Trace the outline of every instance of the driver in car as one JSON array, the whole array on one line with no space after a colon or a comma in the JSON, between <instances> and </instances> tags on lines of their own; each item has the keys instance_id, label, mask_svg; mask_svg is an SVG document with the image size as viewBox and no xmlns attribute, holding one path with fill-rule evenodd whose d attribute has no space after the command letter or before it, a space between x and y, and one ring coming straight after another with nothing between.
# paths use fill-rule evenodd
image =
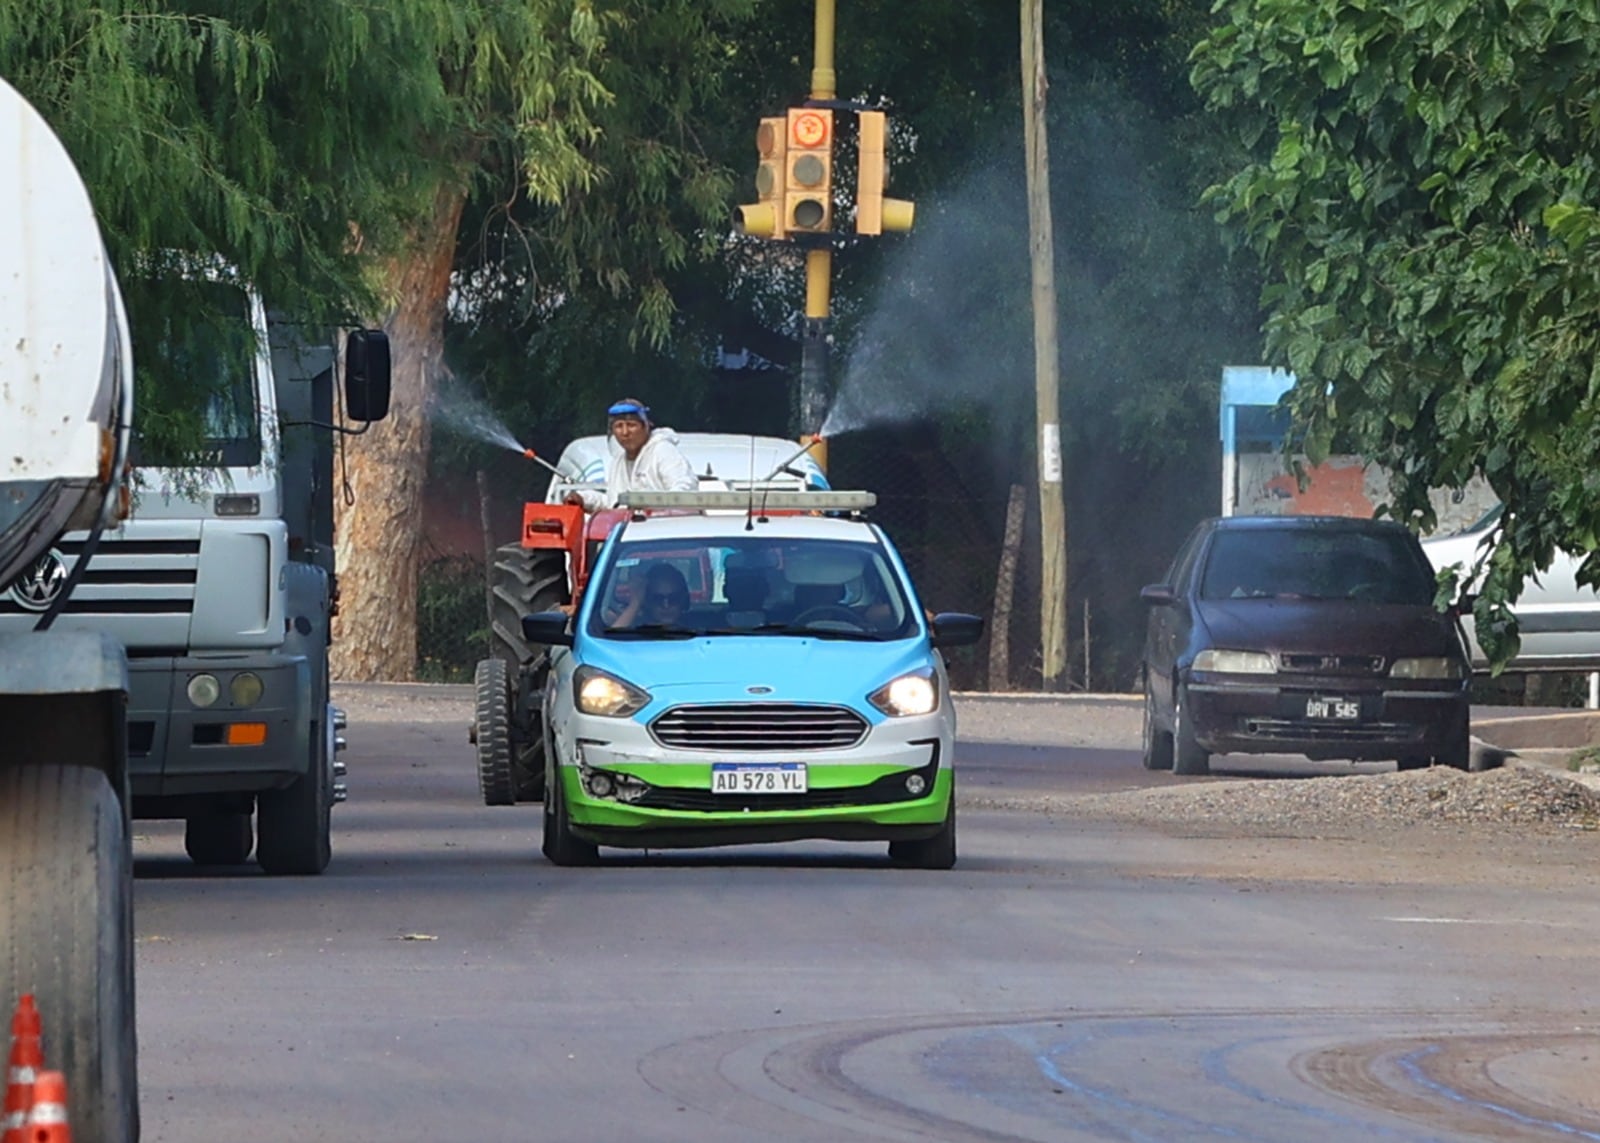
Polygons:
<instances>
[{"instance_id":1,"label":"driver in car","mask_svg":"<svg viewBox=\"0 0 1600 1143\"><path fill-rule=\"evenodd\" d=\"M682 573L670 564L658 563L652 565L645 574L642 586L634 581L628 601L611 625L620 628L654 626L676 627L682 623L690 604L688 585Z\"/></svg>"}]
</instances>

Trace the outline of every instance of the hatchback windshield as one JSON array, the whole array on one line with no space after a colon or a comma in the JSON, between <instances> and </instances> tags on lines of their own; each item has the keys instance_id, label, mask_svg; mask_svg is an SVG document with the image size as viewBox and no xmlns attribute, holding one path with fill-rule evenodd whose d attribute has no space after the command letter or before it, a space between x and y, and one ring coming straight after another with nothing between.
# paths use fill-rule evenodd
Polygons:
<instances>
[{"instance_id":1,"label":"hatchback windshield","mask_svg":"<svg viewBox=\"0 0 1600 1143\"><path fill-rule=\"evenodd\" d=\"M1258 528L1219 532L1212 541L1202 577L1200 594L1202 599L1281 598L1352 600L1391 604L1430 605L1434 595L1433 577L1403 533L1298 528Z\"/></svg>"},{"instance_id":2,"label":"hatchback windshield","mask_svg":"<svg viewBox=\"0 0 1600 1143\"><path fill-rule=\"evenodd\" d=\"M785 637L800 636L877 641L910 637L916 624L904 590L881 545L843 541L750 537L623 542L595 589L598 598L590 613L589 633L610 639L679 638L701 635Z\"/></svg>"}]
</instances>

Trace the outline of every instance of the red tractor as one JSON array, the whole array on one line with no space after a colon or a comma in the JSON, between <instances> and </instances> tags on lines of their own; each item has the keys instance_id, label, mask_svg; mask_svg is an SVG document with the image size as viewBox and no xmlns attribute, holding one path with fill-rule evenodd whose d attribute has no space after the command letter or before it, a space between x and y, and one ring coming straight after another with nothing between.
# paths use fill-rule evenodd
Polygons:
<instances>
[{"instance_id":1,"label":"red tractor","mask_svg":"<svg viewBox=\"0 0 1600 1143\"><path fill-rule=\"evenodd\" d=\"M495 656L478 662L474 679L476 707L473 740L477 748L479 790L486 805L509 805L542 800L545 776L540 710L548 663L546 647L526 642L520 621L524 615L552 610L577 602L601 545L614 527L627 516L623 509L608 509L587 517L580 506L531 502L525 504L521 541L498 548L493 569L491 639Z\"/></svg>"}]
</instances>

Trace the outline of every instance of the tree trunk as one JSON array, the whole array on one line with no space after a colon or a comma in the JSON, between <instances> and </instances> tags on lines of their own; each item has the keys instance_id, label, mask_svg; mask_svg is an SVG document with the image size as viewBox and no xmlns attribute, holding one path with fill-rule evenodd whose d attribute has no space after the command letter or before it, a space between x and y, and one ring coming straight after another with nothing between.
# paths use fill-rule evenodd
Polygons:
<instances>
[{"instance_id":1,"label":"tree trunk","mask_svg":"<svg viewBox=\"0 0 1600 1143\"><path fill-rule=\"evenodd\" d=\"M1021 484L1013 484L1010 489L990 629L990 649L987 687L992 691L1009 691L1011 686L1010 643L1009 639L1018 562L1021 547L1026 490Z\"/></svg>"},{"instance_id":2,"label":"tree trunk","mask_svg":"<svg viewBox=\"0 0 1600 1143\"><path fill-rule=\"evenodd\" d=\"M428 403L443 362L443 331L459 221L465 202L465 189L446 184L437 191L429 225L416 235L407 258L391 267L391 287L397 305L384 325L392 344L393 394L390 418L362 436L346 438L347 475L355 503L338 498L336 552L341 597L340 614L334 625L333 675L347 681L405 681L414 677L417 642L417 563L422 527L423 490L429 455Z\"/></svg>"}]
</instances>

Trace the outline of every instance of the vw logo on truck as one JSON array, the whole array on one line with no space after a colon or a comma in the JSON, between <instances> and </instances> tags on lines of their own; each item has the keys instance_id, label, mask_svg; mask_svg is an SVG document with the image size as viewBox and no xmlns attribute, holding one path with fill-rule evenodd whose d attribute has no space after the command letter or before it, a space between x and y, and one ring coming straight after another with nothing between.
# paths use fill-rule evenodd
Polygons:
<instances>
[{"instance_id":1,"label":"vw logo on truck","mask_svg":"<svg viewBox=\"0 0 1600 1143\"><path fill-rule=\"evenodd\" d=\"M29 611L44 612L55 602L63 590L67 576L67 567L61 553L54 548L43 555L26 571L15 580L10 588L10 594L17 604Z\"/></svg>"}]
</instances>

